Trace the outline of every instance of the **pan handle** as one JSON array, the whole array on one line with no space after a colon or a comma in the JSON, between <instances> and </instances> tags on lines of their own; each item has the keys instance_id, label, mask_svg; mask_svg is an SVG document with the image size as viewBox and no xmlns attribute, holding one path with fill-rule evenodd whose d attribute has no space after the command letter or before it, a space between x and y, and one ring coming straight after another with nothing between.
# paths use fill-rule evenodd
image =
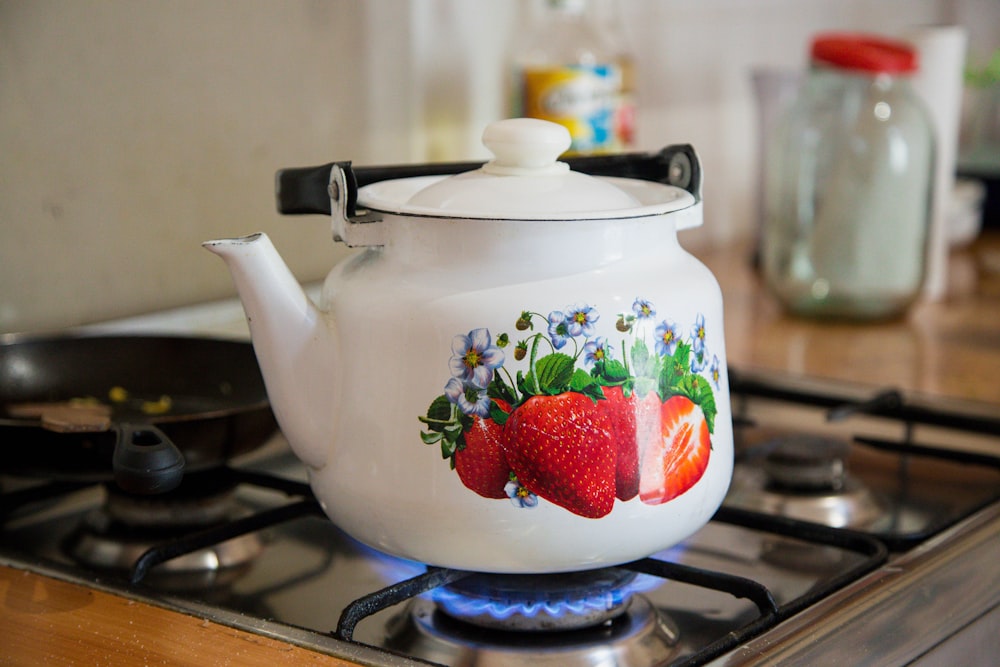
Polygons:
<instances>
[{"instance_id":1,"label":"pan handle","mask_svg":"<svg viewBox=\"0 0 1000 667\"><path fill-rule=\"evenodd\" d=\"M185 463L183 455L164 433L153 425L120 423L116 427L117 439L112 461L113 472L115 481L120 488L131 493L143 495L153 495L171 491L179 485L182 479Z\"/></svg>"}]
</instances>

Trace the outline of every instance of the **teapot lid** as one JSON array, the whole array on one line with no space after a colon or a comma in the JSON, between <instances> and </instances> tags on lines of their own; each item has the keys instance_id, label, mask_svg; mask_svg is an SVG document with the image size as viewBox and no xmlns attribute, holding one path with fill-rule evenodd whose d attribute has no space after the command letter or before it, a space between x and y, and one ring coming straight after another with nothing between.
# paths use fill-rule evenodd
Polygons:
<instances>
[{"instance_id":1,"label":"teapot lid","mask_svg":"<svg viewBox=\"0 0 1000 667\"><path fill-rule=\"evenodd\" d=\"M372 183L358 190L358 203L366 209L403 215L475 219L557 220L626 218L656 215L686 208L696 203L695 197L682 188L639 179L591 176L571 169L557 158L570 147L570 134L563 125L537 119L517 118L493 122L483 132L483 143L495 157L478 169L451 176L420 176Z\"/></svg>"}]
</instances>

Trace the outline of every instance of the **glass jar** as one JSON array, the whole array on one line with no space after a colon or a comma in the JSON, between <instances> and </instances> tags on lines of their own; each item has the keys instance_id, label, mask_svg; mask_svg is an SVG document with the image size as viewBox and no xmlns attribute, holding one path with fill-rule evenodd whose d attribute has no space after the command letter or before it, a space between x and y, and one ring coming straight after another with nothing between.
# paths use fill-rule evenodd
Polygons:
<instances>
[{"instance_id":1,"label":"glass jar","mask_svg":"<svg viewBox=\"0 0 1000 667\"><path fill-rule=\"evenodd\" d=\"M907 44L866 35L831 34L815 37L811 50L811 67L801 94L775 132L767 152L762 254L765 282L789 310L802 315L859 319L886 318L901 315L919 294L924 279L933 178L934 142L930 117L910 87L909 77L917 68L917 53Z\"/></svg>"}]
</instances>

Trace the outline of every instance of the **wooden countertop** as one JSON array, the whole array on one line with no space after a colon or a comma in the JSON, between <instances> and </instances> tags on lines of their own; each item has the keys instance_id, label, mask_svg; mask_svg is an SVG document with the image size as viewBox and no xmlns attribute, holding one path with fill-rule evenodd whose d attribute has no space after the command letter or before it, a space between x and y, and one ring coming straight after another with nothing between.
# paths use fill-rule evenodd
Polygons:
<instances>
[{"instance_id":1,"label":"wooden countertop","mask_svg":"<svg viewBox=\"0 0 1000 667\"><path fill-rule=\"evenodd\" d=\"M937 303L918 303L904 319L888 323L864 324L818 322L788 317L765 291L751 266L745 246L695 252L717 275L725 297L727 354L731 365L747 370L757 369L899 388L911 392L1000 404L1000 233L984 236L974 247L952 254L948 297ZM133 664L210 665L348 665L344 661L194 617L40 575L0 566L0 624L4 637L0 663L18 665Z\"/></svg>"},{"instance_id":2,"label":"wooden countertop","mask_svg":"<svg viewBox=\"0 0 1000 667\"><path fill-rule=\"evenodd\" d=\"M841 323L807 320L787 315L764 287L749 261L749 250L739 247L693 252L716 274L724 293L727 355L730 365L744 370L759 369L881 386L891 386L910 392L990 403L1000 405L1000 233L995 231L982 236L974 246L952 253L949 262L949 289L945 298L936 302L917 302L902 320L880 323Z\"/></svg>"},{"instance_id":3,"label":"wooden countertop","mask_svg":"<svg viewBox=\"0 0 1000 667\"><path fill-rule=\"evenodd\" d=\"M0 565L0 664L16 666L127 665L162 665L200 667L223 665L274 667L285 666L346 667L350 663L266 637L249 633L198 618L52 578Z\"/></svg>"}]
</instances>

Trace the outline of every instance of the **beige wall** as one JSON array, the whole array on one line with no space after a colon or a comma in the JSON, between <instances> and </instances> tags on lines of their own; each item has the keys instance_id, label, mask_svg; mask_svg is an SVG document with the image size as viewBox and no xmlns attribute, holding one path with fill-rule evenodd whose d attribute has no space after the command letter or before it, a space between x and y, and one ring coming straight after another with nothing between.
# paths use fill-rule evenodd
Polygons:
<instances>
[{"instance_id":1,"label":"beige wall","mask_svg":"<svg viewBox=\"0 0 1000 667\"><path fill-rule=\"evenodd\" d=\"M201 240L266 230L302 280L318 280L345 252L332 244L326 222L320 218L283 218L274 212L272 185L275 169L343 159L374 163L482 157L476 138L486 122L503 114L502 79L506 40L517 27L517 3L493 0L472 3L461 0L240 0L0 0L0 332L62 327L226 296L233 292L223 264L199 247ZM754 119L747 74L753 65L801 66L808 35L822 28L870 28L893 32L915 23L968 20L980 34L973 44L996 43L1000 3L984 0L620 0L624 26L633 43L640 77L639 147L654 148L676 141L694 142L707 166L707 219L704 237L722 241L747 231L752 221Z\"/></svg>"}]
</instances>

